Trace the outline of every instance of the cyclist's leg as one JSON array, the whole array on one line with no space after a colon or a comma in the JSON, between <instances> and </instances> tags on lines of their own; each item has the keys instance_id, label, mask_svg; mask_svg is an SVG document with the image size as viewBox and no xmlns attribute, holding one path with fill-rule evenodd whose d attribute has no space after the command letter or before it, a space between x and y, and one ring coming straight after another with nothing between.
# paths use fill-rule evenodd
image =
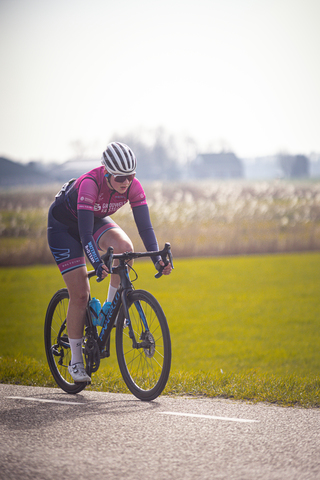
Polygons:
<instances>
[{"instance_id":1,"label":"cyclist's leg","mask_svg":"<svg viewBox=\"0 0 320 480\"><path fill-rule=\"evenodd\" d=\"M122 253L128 251L133 251L133 245L130 239L126 233L114 222L108 217L95 221L94 234L94 238L97 243L99 250L106 251L110 245L114 248L114 253ZM111 275L110 284L115 294L115 292L119 285L120 280L118 275ZM115 261L115 265L118 263ZM108 298L109 302L111 300Z\"/></svg>"},{"instance_id":2,"label":"cyclist's leg","mask_svg":"<svg viewBox=\"0 0 320 480\"><path fill-rule=\"evenodd\" d=\"M82 347L86 313L86 308L89 296L90 287L86 267L82 267L69 271L63 275L64 280L68 289L70 299L67 314L67 327L71 352L71 361L68 369L75 382L90 382L91 380L84 367L84 361L82 351Z\"/></svg>"},{"instance_id":3,"label":"cyclist's leg","mask_svg":"<svg viewBox=\"0 0 320 480\"><path fill-rule=\"evenodd\" d=\"M111 229L104 233L100 239L99 244L103 250L107 250L108 246L113 246L114 250L114 253L123 253L127 251L133 251L133 245L130 239L124 231L120 228ZM112 287L117 289L119 285L120 279L118 275L111 275L110 283ZM115 261L115 265L118 263Z\"/></svg>"},{"instance_id":4,"label":"cyclist's leg","mask_svg":"<svg viewBox=\"0 0 320 480\"><path fill-rule=\"evenodd\" d=\"M62 276L65 282L68 290L70 299L67 316L67 326L69 337L73 339L77 339L82 338L84 329L85 322L86 308L89 296L90 288L86 267L81 267L67 272Z\"/></svg>"},{"instance_id":5,"label":"cyclist's leg","mask_svg":"<svg viewBox=\"0 0 320 480\"><path fill-rule=\"evenodd\" d=\"M79 235L69 226L63 224L54 218L51 207L49 212L48 223L48 242L53 255L66 284L70 298L67 315L67 328L72 354L71 364L83 362L82 351L82 341L85 319L86 307L89 296L90 288L85 264L85 260Z\"/></svg>"}]
</instances>

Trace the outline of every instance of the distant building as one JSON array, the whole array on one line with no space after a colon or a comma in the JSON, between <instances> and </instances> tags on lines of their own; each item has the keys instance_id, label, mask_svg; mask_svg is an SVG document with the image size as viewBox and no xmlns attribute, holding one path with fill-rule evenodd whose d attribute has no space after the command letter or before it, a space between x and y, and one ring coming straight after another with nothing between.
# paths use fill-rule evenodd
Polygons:
<instances>
[{"instance_id":1,"label":"distant building","mask_svg":"<svg viewBox=\"0 0 320 480\"><path fill-rule=\"evenodd\" d=\"M192 177L199 178L215 178L220 179L243 178L244 172L242 161L232 152L223 152L219 153L213 153L199 154L193 162L191 162L190 168Z\"/></svg>"},{"instance_id":2,"label":"distant building","mask_svg":"<svg viewBox=\"0 0 320 480\"><path fill-rule=\"evenodd\" d=\"M310 177L316 177L320 178L320 156L319 154L319 159L317 158L313 159L310 163Z\"/></svg>"},{"instance_id":3,"label":"distant building","mask_svg":"<svg viewBox=\"0 0 320 480\"><path fill-rule=\"evenodd\" d=\"M302 155L294 155L296 156L288 155L279 155L278 159L279 165L283 172L284 178L291 178L308 177L310 172L310 160L306 156Z\"/></svg>"}]
</instances>

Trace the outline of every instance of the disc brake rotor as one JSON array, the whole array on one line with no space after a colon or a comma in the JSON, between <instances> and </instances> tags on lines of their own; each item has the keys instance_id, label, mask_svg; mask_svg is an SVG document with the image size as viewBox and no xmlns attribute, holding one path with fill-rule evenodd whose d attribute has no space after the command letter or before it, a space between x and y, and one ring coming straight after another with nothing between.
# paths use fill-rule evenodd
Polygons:
<instances>
[{"instance_id":1,"label":"disc brake rotor","mask_svg":"<svg viewBox=\"0 0 320 480\"><path fill-rule=\"evenodd\" d=\"M149 343L149 345L148 347L144 347L143 349L147 357L151 358L154 356L155 350L155 341L153 336L150 332L146 332L145 337L145 341Z\"/></svg>"}]
</instances>

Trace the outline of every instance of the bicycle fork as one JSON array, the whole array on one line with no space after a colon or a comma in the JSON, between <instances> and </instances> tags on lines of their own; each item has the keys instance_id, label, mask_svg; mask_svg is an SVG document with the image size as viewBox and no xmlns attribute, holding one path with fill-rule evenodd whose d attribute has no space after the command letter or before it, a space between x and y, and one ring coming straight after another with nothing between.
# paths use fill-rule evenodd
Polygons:
<instances>
[{"instance_id":1,"label":"bicycle fork","mask_svg":"<svg viewBox=\"0 0 320 480\"><path fill-rule=\"evenodd\" d=\"M137 344L134 333L132 325L130 318L127 300L128 289L124 289L122 292L122 305L124 312L124 316L125 318L123 328L128 328L129 330L129 337L131 338L132 342L132 346L133 348L137 348Z\"/></svg>"},{"instance_id":2,"label":"bicycle fork","mask_svg":"<svg viewBox=\"0 0 320 480\"><path fill-rule=\"evenodd\" d=\"M122 303L124 310L125 321L124 322L124 328L129 327L129 336L132 341L132 349L143 349L148 357L152 357L154 353L155 349L155 341L153 335L150 333L148 324L140 301L135 301L134 304L137 311L139 315L139 318L143 326L143 328L139 338L140 341L137 341L135 333L133 329L127 304L127 292L124 291L122 294Z\"/></svg>"}]
</instances>

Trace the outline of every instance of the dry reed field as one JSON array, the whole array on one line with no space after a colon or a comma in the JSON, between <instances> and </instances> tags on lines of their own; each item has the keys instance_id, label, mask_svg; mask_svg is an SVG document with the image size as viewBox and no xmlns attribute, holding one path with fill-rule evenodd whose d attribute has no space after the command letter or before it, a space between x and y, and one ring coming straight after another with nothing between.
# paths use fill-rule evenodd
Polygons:
<instances>
[{"instance_id":1,"label":"dry reed field","mask_svg":"<svg viewBox=\"0 0 320 480\"><path fill-rule=\"evenodd\" d=\"M161 247L168 240L172 245L175 257L271 253L320 250L320 182L275 180L271 181L208 181L173 183L156 182L144 184L153 224ZM60 186L53 185L39 189L26 189L0 190L0 266L54 263L46 241L46 222L48 208ZM112 217L132 238L136 250L144 249L133 221L129 206L125 206Z\"/></svg>"}]
</instances>

